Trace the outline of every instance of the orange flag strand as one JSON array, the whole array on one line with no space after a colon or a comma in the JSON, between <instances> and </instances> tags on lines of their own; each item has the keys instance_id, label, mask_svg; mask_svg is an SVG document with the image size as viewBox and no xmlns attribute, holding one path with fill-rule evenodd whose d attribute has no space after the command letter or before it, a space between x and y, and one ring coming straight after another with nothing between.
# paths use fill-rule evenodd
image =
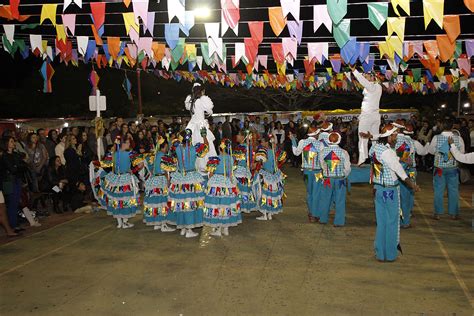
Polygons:
<instances>
[{"instance_id":1,"label":"orange flag strand","mask_svg":"<svg viewBox=\"0 0 474 316\"><path fill-rule=\"evenodd\" d=\"M117 60L118 56L119 52L120 54L121 42L120 37L107 37L108 50L110 55L111 57L112 55L113 60Z\"/></svg>"},{"instance_id":2,"label":"orange flag strand","mask_svg":"<svg viewBox=\"0 0 474 316\"><path fill-rule=\"evenodd\" d=\"M269 19L271 27L276 36L279 36L283 30L286 25L287 21L287 18L283 16L283 12L281 7L270 7L269 9L268 7L269 15Z\"/></svg>"},{"instance_id":3,"label":"orange flag strand","mask_svg":"<svg viewBox=\"0 0 474 316\"><path fill-rule=\"evenodd\" d=\"M455 46L456 46L455 42L451 42L451 41L447 35L438 35L436 36L437 40L437 44L439 51L439 55L442 62L445 62L449 60L453 55L455 51Z\"/></svg>"},{"instance_id":4,"label":"orange flag strand","mask_svg":"<svg viewBox=\"0 0 474 316\"><path fill-rule=\"evenodd\" d=\"M460 34L461 33L460 24L460 19L458 15L445 15L443 21L443 26L451 42L455 42L455 41Z\"/></svg>"},{"instance_id":5,"label":"orange flag strand","mask_svg":"<svg viewBox=\"0 0 474 316\"><path fill-rule=\"evenodd\" d=\"M464 3L467 8L472 12L474 12L474 0L464 0Z\"/></svg>"},{"instance_id":6,"label":"orange flag strand","mask_svg":"<svg viewBox=\"0 0 474 316\"><path fill-rule=\"evenodd\" d=\"M424 41L424 46L427 53L432 60L436 59L439 55L439 51L438 44L436 40L426 40L428 41Z\"/></svg>"}]
</instances>

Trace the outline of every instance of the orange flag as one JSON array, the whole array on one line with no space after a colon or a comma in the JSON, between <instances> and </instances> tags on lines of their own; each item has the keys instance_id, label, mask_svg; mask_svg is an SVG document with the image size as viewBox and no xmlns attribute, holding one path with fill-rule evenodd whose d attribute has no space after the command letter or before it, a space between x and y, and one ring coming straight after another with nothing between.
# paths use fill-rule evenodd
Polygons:
<instances>
[{"instance_id":1,"label":"orange flag","mask_svg":"<svg viewBox=\"0 0 474 316\"><path fill-rule=\"evenodd\" d=\"M455 41L460 34L461 33L460 26L460 19L458 15L445 15L443 21L443 26L451 42L455 42Z\"/></svg>"},{"instance_id":2,"label":"orange flag","mask_svg":"<svg viewBox=\"0 0 474 316\"><path fill-rule=\"evenodd\" d=\"M165 54L165 46L167 46L163 43L161 43L153 42L152 44L153 56L154 54L153 59L154 57L155 61L160 62L163 58Z\"/></svg>"},{"instance_id":3,"label":"orange flag","mask_svg":"<svg viewBox=\"0 0 474 316\"><path fill-rule=\"evenodd\" d=\"M103 42L100 36L99 36L97 31L94 25L92 24L91 23L91 27L96 43L97 46L102 46L103 44Z\"/></svg>"},{"instance_id":4,"label":"orange flag","mask_svg":"<svg viewBox=\"0 0 474 316\"><path fill-rule=\"evenodd\" d=\"M464 0L464 3L467 8L472 12L474 12L474 0Z\"/></svg>"},{"instance_id":5,"label":"orange flag","mask_svg":"<svg viewBox=\"0 0 474 316\"><path fill-rule=\"evenodd\" d=\"M431 60L433 60L437 58L439 54L439 50L437 41L435 40L426 40L428 41L424 41L424 45L425 49Z\"/></svg>"},{"instance_id":6,"label":"orange flag","mask_svg":"<svg viewBox=\"0 0 474 316\"><path fill-rule=\"evenodd\" d=\"M128 8L131 2L131 0L123 0L124 5Z\"/></svg>"},{"instance_id":7,"label":"orange flag","mask_svg":"<svg viewBox=\"0 0 474 316\"><path fill-rule=\"evenodd\" d=\"M456 46L455 42L451 42L451 41L447 35L437 35L436 38L437 38L436 42L439 49L439 55L442 62L445 62L449 60L453 55L455 51L455 46Z\"/></svg>"},{"instance_id":8,"label":"orange flag","mask_svg":"<svg viewBox=\"0 0 474 316\"><path fill-rule=\"evenodd\" d=\"M283 16L283 12L281 7L270 7L268 8L269 14L269 19L271 27L276 36L279 36L283 30L286 25L287 19L287 18Z\"/></svg>"},{"instance_id":9,"label":"orange flag","mask_svg":"<svg viewBox=\"0 0 474 316\"><path fill-rule=\"evenodd\" d=\"M438 71L438 70L440 67L440 63L439 59L433 59L429 58L429 59L420 58L420 60L424 67L428 69L432 75L433 76L435 76Z\"/></svg>"},{"instance_id":10,"label":"orange flag","mask_svg":"<svg viewBox=\"0 0 474 316\"><path fill-rule=\"evenodd\" d=\"M118 55L120 52L120 48L121 44L120 37L107 37L108 50L110 55L112 56L113 60L117 60L118 56Z\"/></svg>"}]
</instances>

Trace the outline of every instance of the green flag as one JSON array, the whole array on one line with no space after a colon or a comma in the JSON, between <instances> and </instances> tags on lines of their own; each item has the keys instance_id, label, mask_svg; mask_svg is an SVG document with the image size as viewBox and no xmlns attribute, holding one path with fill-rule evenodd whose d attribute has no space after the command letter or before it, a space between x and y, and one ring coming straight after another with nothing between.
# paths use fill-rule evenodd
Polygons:
<instances>
[{"instance_id":1,"label":"green flag","mask_svg":"<svg viewBox=\"0 0 474 316\"><path fill-rule=\"evenodd\" d=\"M412 69L413 79L414 77L414 82L419 82L421 78L421 68L416 68Z\"/></svg>"},{"instance_id":2,"label":"green flag","mask_svg":"<svg viewBox=\"0 0 474 316\"><path fill-rule=\"evenodd\" d=\"M347 0L327 0L327 8L329 15L331 18L334 24L339 24L344 17L347 13Z\"/></svg>"},{"instance_id":3,"label":"green flag","mask_svg":"<svg viewBox=\"0 0 474 316\"><path fill-rule=\"evenodd\" d=\"M348 19L343 19L345 20L341 20L339 24L333 24L333 35L339 47L341 48L349 41L350 35L350 20Z\"/></svg>"},{"instance_id":4,"label":"green flag","mask_svg":"<svg viewBox=\"0 0 474 316\"><path fill-rule=\"evenodd\" d=\"M387 19L388 13L388 3L369 3L368 5L367 3L368 9L368 13L369 19L373 25L378 29L376 30L380 30L381 26L384 24Z\"/></svg>"}]
</instances>

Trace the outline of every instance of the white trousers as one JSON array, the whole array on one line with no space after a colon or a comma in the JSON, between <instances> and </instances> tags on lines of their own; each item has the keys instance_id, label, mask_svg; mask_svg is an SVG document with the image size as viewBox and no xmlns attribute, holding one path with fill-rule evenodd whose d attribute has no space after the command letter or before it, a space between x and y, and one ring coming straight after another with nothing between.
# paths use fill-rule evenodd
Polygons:
<instances>
[{"instance_id":1,"label":"white trousers","mask_svg":"<svg viewBox=\"0 0 474 316\"><path fill-rule=\"evenodd\" d=\"M378 135L380 126L381 120L380 114L376 113L368 115L360 115L359 118L358 133L362 132L365 133L369 132L373 135ZM363 164L368 157L368 139L363 137L359 136L359 140L358 144L359 154L358 164Z\"/></svg>"}]
</instances>

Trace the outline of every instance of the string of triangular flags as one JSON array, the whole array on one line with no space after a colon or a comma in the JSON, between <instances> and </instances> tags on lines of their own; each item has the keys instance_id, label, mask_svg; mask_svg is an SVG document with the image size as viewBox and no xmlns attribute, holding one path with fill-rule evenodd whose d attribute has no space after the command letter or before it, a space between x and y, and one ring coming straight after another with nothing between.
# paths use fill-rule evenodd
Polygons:
<instances>
[{"instance_id":1,"label":"string of triangular flags","mask_svg":"<svg viewBox=\"0 0 474 316\"><path fill-rule=\"evenodd\" d=\"M449 62L448 69L456 74L458 78L471 76L471 60L474 50L474 40L457 40L461 32L459 15L444 15L444 0L423 0L424 23L426 28L433 19L440 28L445 29L446 34L436 35L436 39L421 41L404 41L407 16L402 16L402 12L410 16L410 0L390 0L397 17L388 17L388 3L367 3L368 18L376 29L380 29L383 24L387 23L387 35L384 40L377 43L361 42L350 35L351 19L346 18L348 5L347 0L327 0L327 4L313 6L313 32L323 26L332 33L341 53L329 55L329 42L302 43L303 23L300 19L300 0L280 0L280 7L268 7L268 22L277 38L286 27L291 37L281 38L281 42L271 42L271 56L258 54L259 46L263 41L264 21L246 22L251 36L243 41L227 44L222 41L229 28L236 36L244 23L240 21L240 0L220 0L221 22L204 23L207 41L198 44L186 42L186 38L180 37L181 32L188 36L195 23L194 12L185 10L185 0L167 0L168 23L164 25L165 44L153 40L155 12L148 12L149 0L123 0L125 8L132 6L132 11L122 13L125 31L130 40L115 36L104 36L107 1L89 3L91 22L90 26L93 36L75 35L76 14L64 13L71 5L83 9L82 0L64 0L62 13L58 13L59 4L43 4L41 10L40 25L52 24L56 32L54 44L48 41L48 36L30 34L28 38L15 37L15 28L33 29L38 25L30 24L4 24L3 49L13 55L19 52L25 59L31 53L46 60L42 68L52 69L51 62L59 56L59 61L77 66L80 60L86 63L95 62L98 68L107 66L121 68L124 64L129 67L156 68L161 66L163 72L186 73L177 69L187 63L188 73L201 73L206 65L230 77L237 76L228 72L227 58L231 60L231 67L235 68L241 62L246 66L247 76L253 77L256 72L267 70L268 60L274 60L278 72L271 76L287 78L288 65L293 66L298 57L298 50L305 50L303 78L309 78L314 75L316 63L326 66L328 60L330 64L324 77L343 74L343 64L353 65L360 62L365 72L374 71L375 55L370 53L370 46L378 46L380 59L385 58L388 65L379 65L379 72L385 79L402 78L410 81L410 75L399 75L399 71L406 72L410 58L417 58L430 75L425 77L429 81L443 71L448 70L440 64ZM0 6L0 17L19 22L27 21L30 16L20 14L20 0L10 0L10 5ZM464 0L466 7L473 13L474 0ZM149 34L140 38L140 26ZM234 55L227 55L227 47L234 48ZM306 82L302 86L310 89L314 84ZM411 72L418 73L418 67ZM57 23L59 14L61 23ZM176 18L178 23L171 21Z\"/></svg>"}]
</instances>

